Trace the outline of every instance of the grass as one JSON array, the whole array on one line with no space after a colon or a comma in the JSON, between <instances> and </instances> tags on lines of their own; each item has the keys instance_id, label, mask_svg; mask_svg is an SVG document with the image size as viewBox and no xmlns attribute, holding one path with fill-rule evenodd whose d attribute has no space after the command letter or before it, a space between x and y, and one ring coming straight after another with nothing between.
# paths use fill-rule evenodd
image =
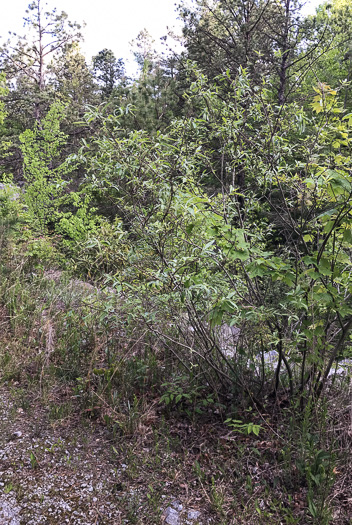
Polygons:
<instances>
[{"instance_id":1,"label":"grass","mask_svg":"<svg viewBox=\"0 0 352 525\"><path fill-rule=\"evenodd\" d=\"M51 272L49 268L32 268L28 259L16 252L13 258L2 261L0 292L0 353L1 379L11 394L15 410L21 409L29 419L40 408L51 425L82 429L86 425L96 425L105 428L108 434L107 444L113 464L126 465L112 491L125 519L132 523L161 523L161 509L174 498L181 500L187 508L197 508L215 524L346 524L352 513L349 493L352 485L350 428L351 421L349 391L336 384L318 406L308 405L302 415L296 407L287 405L279 409L273 400L264 397L261 412L247 405L237 406L208 392L205 386L198 383L197 374L187 376L168 350L155 344L138 325L127 324L128 312L116 299L61 272ZM33 469L40 468L41 452L28 456ZM232 430L224 421L229 417L242 423ZM247 422L260 428L258 434L245 432L250 426ZM55 458L62 448L59 443L50 452ZM12 485L9 481L4 490L10 492Z\"/></svg>"}]
</instances>

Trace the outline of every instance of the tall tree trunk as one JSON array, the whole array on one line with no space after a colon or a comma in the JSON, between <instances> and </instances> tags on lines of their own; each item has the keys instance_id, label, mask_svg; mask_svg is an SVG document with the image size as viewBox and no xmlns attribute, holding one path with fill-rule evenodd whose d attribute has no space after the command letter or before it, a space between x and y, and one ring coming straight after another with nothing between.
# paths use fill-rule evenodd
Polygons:
<instances>
[{"instance_id":1,"label":"tall tree trunk","mask_svg":"<svg viewBox=\"0 0 352 525\"><path fill-rule=\"evenodd\" d=\"M289 63L290 54L289 35L290 13L290 7L291 0L285 0L285 22L281 45L281 52L282 54L280 67L279 72L279 79L278 102L281 107L285 102L285 93L287 81L287 71Z\"/></svg>"}]
</instances>

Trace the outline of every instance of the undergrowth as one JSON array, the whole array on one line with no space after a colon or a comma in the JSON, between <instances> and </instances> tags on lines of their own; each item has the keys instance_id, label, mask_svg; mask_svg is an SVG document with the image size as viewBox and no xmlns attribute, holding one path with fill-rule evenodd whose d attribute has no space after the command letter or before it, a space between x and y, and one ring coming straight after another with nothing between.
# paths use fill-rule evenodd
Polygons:
<instances>
[{"instance_id":1,"label":"undergrowth","mask_svg":"<svg viewBox=\"0 0 352 525\"><path fill-rule=\"evenodd\" d=\"M112 289L100 288L76 278L50 259L40 265L26 243L15 246L9 241L1 256L0 357L2 382L10 388L17 405L29 414L31 407L30 396L36 396L47 407L48 417L54 425L77 417L106 426L111 434L114 452L127 466L117 498L131 523L157 523L161 521L162 495L169 494L197 503L215 523L263 523L311 524L346 523L351 514L350 487L350 420L348 390L336 381L317 404L310 400L302 410L300 403L288 403L284 387L275 400L264 392L260 405L248 396L223 395L221 388L216 391L201 381L196 368L188 370L175 357L169 346L165 347L131 317L127 298ZM141 493L137 490L140 484L149 488ZM141 521L141 516L149 516L149 521Z\"/></svg>"}]
</instances>

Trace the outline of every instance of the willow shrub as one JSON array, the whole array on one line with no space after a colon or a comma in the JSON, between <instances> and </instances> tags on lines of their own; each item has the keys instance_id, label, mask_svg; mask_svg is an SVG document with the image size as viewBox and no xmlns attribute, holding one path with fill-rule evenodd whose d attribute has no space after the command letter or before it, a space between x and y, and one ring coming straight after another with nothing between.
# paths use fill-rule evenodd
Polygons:
<instances>
[{"instance_id":1,"label":"willow shrub","mask_svg":"<svg viewBox=\"0 0 352 525\"><path fill-rule=\"evenodd\" d=\"M325 84L319 87L311 106L304 109L292 104L281 108L273 107L270 86L254 89L243 69L235 82L226 73L212 84L201 74L193 71L196 79L186 97L199 115L175 120L166 132L149 137L144 131L133 131L127 136L120 123L122 111L108 116L95 109L85 116L88 126L99 120L100 135L82 147L81 156L86 166L85 192L114 204L120 228L124 233L123 263L110 271L107 279L123 295L126 307L130 306L129 322L140 323L177 359L192 377L202 377L203 383L220 392L246 393L257 398L263 389L271 389L276 393L283 385L293 397L299 394L320 396L333 364L349 351L348 336L352 324L350 247L352 238L350 119L343 116L337 93ZM266 364L266 352L276 350L275 370Z\"/></svg>"}]
</instances>

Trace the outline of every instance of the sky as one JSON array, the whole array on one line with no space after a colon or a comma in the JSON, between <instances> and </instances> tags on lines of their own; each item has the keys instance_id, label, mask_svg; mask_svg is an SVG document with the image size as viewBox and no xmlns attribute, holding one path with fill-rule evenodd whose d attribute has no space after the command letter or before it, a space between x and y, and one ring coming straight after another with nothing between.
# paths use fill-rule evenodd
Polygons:
<instances>
[{"instance_id":1,"label":"sky","mask_svg":"<svg viewBox=\"0 0 352 525\"><path fill-rule=\"evenodd\" d=\"M47 0L48 11L55 7L58 12L64 11L68 14L69 20L81 23L86 21L86 26L83 31L84 37L84 43L80 46L88 61L101 50L105 48L111 49L117 58L124 58L128 74L133 74L136 69L130 49L129 43L135 38L142 29L146 28L156 41L156 48L161 51L160 37L167 35L167 27L174 28L176 32L180 33L181 24L175 11L175 2L180 3L176 0ZM24 35L23 17L30 0L10 0L2 11L0 19L0 37L7 39L8 31L13 31ZM310 0L305 9L305 13L314 12L314 7L319 4L321 0Z\"/></svg>"}]
</instances>

